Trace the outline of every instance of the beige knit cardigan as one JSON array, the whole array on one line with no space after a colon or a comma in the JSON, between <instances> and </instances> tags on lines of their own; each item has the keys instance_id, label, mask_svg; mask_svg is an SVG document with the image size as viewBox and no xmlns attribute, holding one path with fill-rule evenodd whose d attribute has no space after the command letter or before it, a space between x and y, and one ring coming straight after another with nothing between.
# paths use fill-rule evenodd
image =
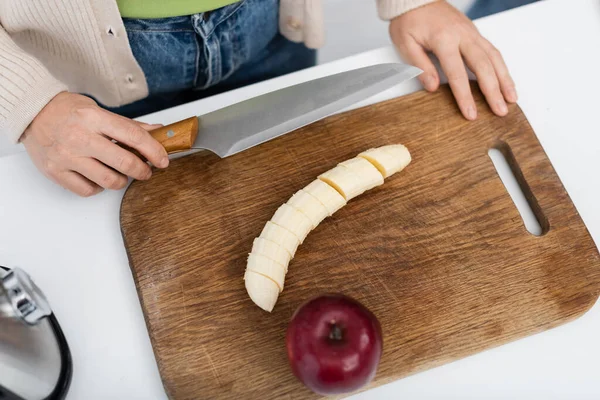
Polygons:
<instances>
[{"instance_id":1,"label":"beige knit cardigan","mask_svg":"<svg viewBox=\"0 0 600 400\"><path fill-rule=\"evenodd\" d=\"M148 88L144 74L133 56L116 2L112 0L0 0L0 133L7 134L10 140L16 143L23 132L43 107L60 91L69 91L91 95L107 106L116 107L144 98L148 95ZM320 0L281 0L279 28L282 35L295 42L304 42L309 48L320 48L324 43L323 14ZM387 20L434 0L375 0L380 18Z\"/></svg>"}]
</instances>

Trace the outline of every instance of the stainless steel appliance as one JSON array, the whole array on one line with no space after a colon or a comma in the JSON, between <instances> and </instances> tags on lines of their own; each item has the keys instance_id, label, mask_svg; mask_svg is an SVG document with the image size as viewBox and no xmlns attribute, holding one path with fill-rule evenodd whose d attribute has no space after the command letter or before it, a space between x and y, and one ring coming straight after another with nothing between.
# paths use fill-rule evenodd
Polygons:
<instances>
[{"instance_id":1,"label":"stainless steel appliance","mask_svg":"<svg viewBox=\"0 0 600 400\"><path fill-rule=\"evenodd\" d=\"M23 270L0 267L0 400L23 400L64 399L70 384L72 372L72 364L70 351L62 331L43 293Z\"/></svg>"}]
</instances>

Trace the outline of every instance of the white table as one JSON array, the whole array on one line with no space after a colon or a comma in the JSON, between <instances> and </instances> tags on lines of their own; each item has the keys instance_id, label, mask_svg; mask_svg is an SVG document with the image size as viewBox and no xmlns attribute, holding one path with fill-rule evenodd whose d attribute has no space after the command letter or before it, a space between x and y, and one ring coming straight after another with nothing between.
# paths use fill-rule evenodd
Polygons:
<instances>
[{"instance_id":1,"label":"white table","mask_svg":"<svg viewBox=\"0 0 600 400\"><path fill-rule=\"evenodd\" d=\"M16 150L19 154L0 157L0 263L10 267L19 266L28 271L45 292L60 320L72 350L74 361L74 376L69 399L165 399L122 240L119 225L119 208L123 192L107 192L91 199L81 199L64 191L42 177L19 147L11 148L2 144L0 154ZM596 242L600 244L600 186L597 174L600 170L600 129L598 125L600 82L597 78L600 67L600 4L597 0L555 0L532 5L477 21L478 27L502 52L514 76L520 96L519 102ZM375 389L352 398L472 399L600 399L600 305L596 304L586 315L566 325ZM206 112L279 87L365 65L397 60L394 50L386 48L358 55L148 116L143 120L167 123L201 112ZM419 90L420 86L414 81L399 86L360 104L364 105Z\"/></svg>"}]
</instances>

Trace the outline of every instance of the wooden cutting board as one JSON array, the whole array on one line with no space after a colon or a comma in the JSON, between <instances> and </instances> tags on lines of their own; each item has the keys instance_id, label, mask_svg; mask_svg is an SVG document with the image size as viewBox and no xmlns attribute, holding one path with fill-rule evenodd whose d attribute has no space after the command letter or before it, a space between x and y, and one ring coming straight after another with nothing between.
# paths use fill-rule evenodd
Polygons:
<instances>
[{"instance_id":1,"label":"wooden cutting board","mask_svg":"<svg viewBox=\"0 0 600 400\"><path fill-rule=\"evenodd\" d=\"M306 299L325 292L340 292L358 299L378 316L384 333L384 353L371 388L561 324L580 316L594 304L600 292L600 257L594 243L523 113L515 104L506 118L493 116L475 87L480 119L471 123L462 118L447 86L433 94L421 92L332 117L226 159L204 152L174 160L168 170L156 171L150 181L132 183L123 200L121 214L123 236L164 386L171 399L308 399L317 397L298 382L288 367L285 348L285 331L293 311ZM358 197L312 231L290 264L285 287L272 314L259 310L247 296L242 278L251 244L278 206L324 171L366 149L399 142L411 150L413 161L407 168L378 187ZM530 235L486 152L493 146L501 148L513 166L545 232L542 236Z\"/></svg>"}]
</instances>

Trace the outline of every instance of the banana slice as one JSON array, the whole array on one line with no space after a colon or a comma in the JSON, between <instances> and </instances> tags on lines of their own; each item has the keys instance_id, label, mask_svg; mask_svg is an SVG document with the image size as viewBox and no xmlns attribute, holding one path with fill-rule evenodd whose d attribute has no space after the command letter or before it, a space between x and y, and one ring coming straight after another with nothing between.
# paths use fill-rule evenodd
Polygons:
<instances>
[{"instance_id":1,"label":"banana slice","mask_svg":"<svg viewBox=\"0 0 600 400\"><path fill-rule=\"evenodd\" d=\"M379 147L386 152L390 153L393 156L401 161L402 169L406 167L411 161L411 156L409 151L404 145L398 144L388 145Z\"/></svg>"},{"instance_id":2,"label":"banana slice","mask_svg":"<svg viewBox=\"0 0 600 400\"><path fill-rule=\"evenodd\" d=\"M300 243L298 238L291 232L281 226L277 225L270 221L268 221L261 232L260 237L265 239L276 243L286 250L290 254L290 259L293 258L298 246Z\"/></svg>"},{"instance_id":3,"label":"banana slice","mask_svg":"<svg viewBox=\"0 0 600 400\"><path fill-rule=\"evenodd\" d=\"M247 291L252 301L262 309L268 312L271 312L278 299L279 292L279 288L273 280L250 270L246 270L244 277L245 285Z\"/></svg>"},{"instance_id":4,"label":"banana slice","mask_svg":"<svg viewBox=\"0 0 600 400\"><path fill-rule=\"evenodd\" d=\"M382 184L384 179L405 168L411 161L410 154L404 145L389 145L364 151L354 158L340 163L332 169L322 174L307 186L294 194L286 203L279 207L271 219L266 224L259 238L255 239L244 276L246 288L251 299L264 310L271 312L278 298L279 292L283 291L285 277L289 263L294 256L298 245L303 242L308 233L322 221L345 205L347 201L370 189Z\"/></svg>"},{"instance_id":5,"label":"banana slice","mask_svg":"<svg viewBox=\"0 0 600 400\"><path fill-rule=\"evenodd\" d=\"M332 215L346 204L346 201L342 195L336 190L326 183L319 179L316 179L304 188L302 190L308 193L314 197L325 206L330 216Z\"/></svg>"},{"instance_id":6,"label":"banana slice","mask_svg":"<svg viewBox=\"0 0 600 400\"><path fill-rule=\"evenodd\" d=\"M407 148L402 145L398 144L396 145L391 145L373 148L359 154L358 157L364 158L375 166L383 176L385 179L393 174L402 170L411 162L411 156Z\"/></svg>"},{"instance_id":7,"label":"banana slice","mask_svg":"<svg viewBox=\"0 0 600 400\"><path fill-rule=\"evenodd\" d=\"M282 204L277 210L271 219L272 222L288 230L296 235L296 236L301 244L313 227L311 220L301 212L288 204Z\"/></svg>"},{"instance_id":8,"label":"banana slice","mask_svg":"<svg viewBox=\"0 0 600 400\"><path fill-rule=\"evenodd\" d=\"M277 285L280 292L283 290L286 272L284 268L276 262L264 256L250 253L248 260L246 270L258 273L273 280Z\"/></svg>"},{"instance_id":9,"label":"banana slice","mask_svg":"<svg viewBox=\"0 0 600 400\"><path fill-rule=\"evenodd\" d=\"M251 252L253 254L264 256L276 262L282 266L287 273L288 265L291 257L290 253L285 249L275 242L268 240L264 238L259 237L254 239L253 246Z\"/></svg>"},{"instance_id":10,"label":"banana slice","mask_svg":"<svg viewBox=\"0 0 600 400\"><path fill-rule=\"evenodd\" d=\"M301 189L301 190L297 192L289 199L287 203L300 211L311 220L313 229L324 219L329 215L327 208L317 199L308 193Z\"/></svg>"},{"instance_id":11,"label":"banana slice","mask_svg":"<svg viewBox=\"0 0 600 400\"><path fill-rule=\"evenodd\" d=\"M348 168L341 165L339 165L317 177L329 185L330 185L335 189L348 201L366 191L368 186L368 182Z\"/></svg>"},{"instance_id":12,"label":"banana slice","mask_svg":"<svg viewBox=\"0 0 600 400\"><path fill-rule=\"evenodd\" d=\"M366 159L360 157L356 157L345 161L339 164L344 166L351 170L362 178L364 182L363 188L364 187L369 190L384 183L384 179L382 175L376 167Z\"/></svg>"}]
</instances>

